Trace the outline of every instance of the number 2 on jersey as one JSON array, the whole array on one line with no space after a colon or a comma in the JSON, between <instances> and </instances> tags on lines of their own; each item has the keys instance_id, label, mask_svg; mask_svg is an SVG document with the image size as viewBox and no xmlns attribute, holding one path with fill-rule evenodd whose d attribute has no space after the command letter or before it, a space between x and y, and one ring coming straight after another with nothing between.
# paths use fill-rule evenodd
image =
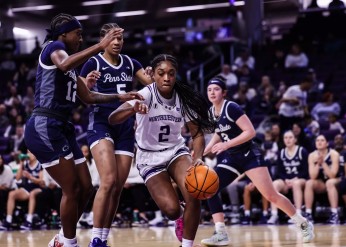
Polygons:
<instances>
[{"instance_id":1,"label":"number 2 on jersey","mask_svg":"<svg viewBox=\"0 0 346 247\"><path fill-rule=\"evenodd\" d=\"M167 124L166 126L161 126L160 129L161 132L159 134L159 142L167 142L169 140L168 137L164 137L167 136L170 134L170 128Z\"/></svg>"}]
</instances>

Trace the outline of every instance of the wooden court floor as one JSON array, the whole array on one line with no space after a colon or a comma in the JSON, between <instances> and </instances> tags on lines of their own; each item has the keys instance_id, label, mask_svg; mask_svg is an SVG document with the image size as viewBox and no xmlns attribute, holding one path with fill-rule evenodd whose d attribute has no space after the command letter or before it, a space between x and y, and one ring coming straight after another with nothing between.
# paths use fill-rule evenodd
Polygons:
<instances>
[{"instance_id":1,"label":"wooden court floor","mask_svg":"<svg viewBox=\"0 0 346 247\"><path fill-rule=\"evenodd\" d=\"M299 235L293 226L286 225L278 226L271 226L264 225L260 226L229 226L228 229L232 242L231 247L285 247L289 246L300 247L337 247L346 246L346 225L333 226L325 225L315 225L315 240L311 243L303 244ZM174 227L161 228L157 227L152 227L148 228L112 228L108 242L111 247L152 247L156 246L161 247L177 247L181 245L176 238L174 232ZM0 247L47 247L48 242L57 231L55 230L36 230L34 231L0 231ZM77 234L80 247L87 247L91 236L91 230L82 229L78 229ZM213 226L200 226L197 233L195 244L200 243L201 238L209 237L213 230Z\"/></svg>"}]
</instances>

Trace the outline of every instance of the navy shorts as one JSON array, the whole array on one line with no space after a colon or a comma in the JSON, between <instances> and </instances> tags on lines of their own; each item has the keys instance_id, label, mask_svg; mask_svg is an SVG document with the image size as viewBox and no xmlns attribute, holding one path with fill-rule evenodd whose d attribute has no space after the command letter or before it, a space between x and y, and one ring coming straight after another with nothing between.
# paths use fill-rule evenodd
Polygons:
<instances>
[{"instance_id":1,"label":"navy shorts","mask_svg":"<svg viewBox=\"0 0 346 247\"><path fill-rule=\"evenodd\" d=\"M66 159L74 158L75 164L79 164L85 161L85 159L76 140L75 131L73 124L68 122L64 122L56 119L44 116L33 116L26 122L25 133L25 143L28 148L36 157L44 169L45 168L58 164L60 156Z\"/></svg>"},{"instance_id":2,"label":"navy shorts","mask_svg":"<svg viewBox=\"0 0 346 247\"><path fill-rule=\"evenodd\" d=\"M91 112L89 116L89 124L88 128L87 137L88 143L91 149L102 139L106 139L112 142L114 145L115 154L122 154L127 155L133 157L134 155L135 134L134 129L134 118L130 118L121 124L113 125L108 124L108 117L111 112Z\"/></svg>"},{"instance_id":3,"label":"navy shorts","mask_svg":"<svg viewBox=\"0 0 346 247\"><path fill-rule=\"evenodd\" d=\"M239 175L245 172L254 168L261 167L266 167L266 165L264 161L263 156L259 148L255 143L251 144L250 148L234 153L230 153L226 151L221 153L217 156L217 167L226 169L231 171Z\"/></svg>"}]
</instances>

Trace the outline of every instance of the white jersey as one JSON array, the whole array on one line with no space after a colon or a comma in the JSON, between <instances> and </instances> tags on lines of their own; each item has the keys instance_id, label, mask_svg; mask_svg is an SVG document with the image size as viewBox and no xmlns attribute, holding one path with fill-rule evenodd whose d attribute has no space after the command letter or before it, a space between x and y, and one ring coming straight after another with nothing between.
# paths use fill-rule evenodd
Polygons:
<instances>
[{"instance_id":1,"label":"white jersey","mask_svg":"<svg viewBox=\"0 0 346 247\"><path fill-rule=\"evenodd\" d=\"M171 99L164 99L158 92L156 83L154 82L138 92L140 94L145 98L144 102L148 107L148 114L136 114L137 127L135 136L138 148L144 151L160 151L182 145L185 141L181 134L181 129L187 121L191 121L188 117L183 115L179 95L174 91L173 96ZM128 101L131 105L135 104L136 100Z\"/></svg>"}]
</instances>

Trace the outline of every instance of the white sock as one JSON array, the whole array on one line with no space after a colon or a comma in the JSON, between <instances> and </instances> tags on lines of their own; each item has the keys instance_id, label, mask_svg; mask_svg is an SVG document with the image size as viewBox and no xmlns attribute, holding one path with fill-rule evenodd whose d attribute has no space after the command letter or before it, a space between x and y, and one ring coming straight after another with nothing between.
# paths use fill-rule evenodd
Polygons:
<instances>
[{"instance_id":1,"label":"white sock","mask_svg":"<svg viewBox=\"0 0 346 247\"><path fill-rule=\"evenodd\" d=\"M215 225L215 229L217 233L224 232L226 231L225 224L224 222L216 222Z\"/></svg>"},{"instance_id":2,"label":"white sock","mask_svg":"<svg viewBox=\"0 0 346 247\"><path fill-rule=\"evenodd\" d=\"M30 223L32 223L33 218L33 214L27 214L26 221Z\"/></svg>"},{"instance_id":3,"label":"white sock","mask_svg":"<svg viewBox=\"0 0 346 247\"><path fill-rule=\"evenodd\" d=\"M75 237L72 239L68 239L64 237L64 239L63 244L64 242L64 247L73 247L77 246L77 238Z\"/></svg>"},{"instance_id":4,"label":"white sock","mask_svg":"<svg viewBox=\"0 0 346 247\"><path fill-rule=\"evenodd\" d=\"M12 218L13 220L12 215L7 215L6 218L6 220L8 223L12 223Z\"/></svg>"},{"instance_id":5,"label":"white sock","mask_svg":"<svg viewBox=\"0 0 346 247\"><path fill-rule=\"evenodd\" d=\"M159 219L163 218L162 215L161 211L159 210L157 211L155 211L155 218L161 218Z\"/></svg>"},{"instance_id":6,"label":"white sock","mask_svg":"<svg viewBox=\"0 0 346 247\"><path fill-rule=\"evenodd\" d=\"M250 216L250 210L245 210L244 213L245 216Z\"/></svg>"},{"instance_id":7,"label":"white sock","mask_svg":"<svg viewBox=\"0 0 346 247\"><path fill-rule=\"evenodd\" d=\"M193 247L193 240L188 240L183 238L182 241L182 246L180 247Z\"/></svg>"},{"instance_id":8,"label":"white sock","mask_svg":"<svg viewBox=\"0 0 346 247\"><path fill-rule=\"evenodd\" d=\"M331 213L337 214L338 213L338 209L336 208L331 208Z\"/></svg>"},{"instance_id":9,"label":"white sock","mask_svg":"<svg viewBox=\"0 0 346 247\"><path fill-rule=\"evenodd\" d=\"M103 228L102 231L102 236L101 240L103 241L107 240L110 230L110 228Z\"/></svg>"},{"instance_id":10,"label":"white sock","mask_svg":"<svg viewBox=\"0 0 346 247\"><path fill-rule=\"evenodd\" d=\"M92 239L96 238L96 237L100 239L102 239L103 228L97 228L93 227L92 232Z\"/></svg>"},{"instance_id":11,"label":"white sock","mask_svg":"<svg viewBox=\"0 0 346 247\"><path fill-rule=\"evenodd\" d=\"M300 214L302 213L301 209L296 209L296 212Z\"/></svg>"},{"instance_id":12,"label":"white sock","mask_svg":"<svg viewBox=\"0 0 346 247\"><path fill-rule=\"evenodd\" d=\"M306 222L306 220L302 215L297 212L291 217L291 218L295 224L300 225L305 222Z\"/></svg>"},{"instance_id":13,"label":"white sock","mask_svg":"<svg viewBox=\"0 0 346 247\"><path fill-rule=\"evenodd\" d=\"M305 212L309 214L312 214L312 209L310 209L306 208Z\"/></svg>"},{"instance_id":14,"label":"white sock","mask_svg":"<svg viewBox=\"0 0 346 247\"><path fill-rule=\"evenodd\" d=\"M272 210L271 213L272 216L278 216L278 211L276 210Z\"/></svg>"},{"instance_id":15,"label":"white sock","mask_svg":"<svg viewBox=\"0 0 346 247\"><path fill-rule=\"evenodd\" d=\"M263 210L262 215L266 217L268 215L268 211L267 210Z\"/></svg>"},{"instance_id":16,"label":"white sock","mask_svg":"<svg viewBox=\"0 0 346 247\"><path fill-rule=\"evenodd\" d=\"M58 242L60 243L64 243L64 236L63 229L61 228L58 234Z\"/></svg>"}]
</instances>

